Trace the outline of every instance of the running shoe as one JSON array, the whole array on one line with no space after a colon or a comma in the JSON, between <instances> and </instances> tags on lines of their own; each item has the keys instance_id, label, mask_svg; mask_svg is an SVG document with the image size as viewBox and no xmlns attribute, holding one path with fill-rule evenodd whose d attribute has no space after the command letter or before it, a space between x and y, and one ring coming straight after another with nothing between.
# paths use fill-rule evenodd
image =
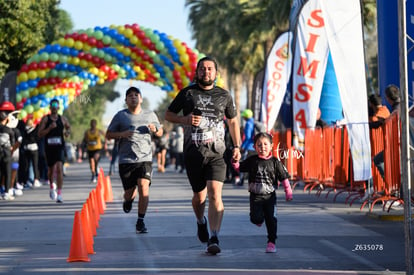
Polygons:
<instances>
[{"instance_id":1,"label":"running shoe","mask_svg":"<svg viewBox=\"0 0 414 275\"><path fill-rule=\"evenodd\" d=\"M125 213L129 213L131 211L133 202L135 200L126 201L126 199L123 203L123 210Z\"/></svg>"},{"instance_id":2,"label":"running shoe","mask_svg":"<svg viewBox=\"0 0 414 275\"><path fill-rule=\"evenodd\" d=\"M209 240L209 234L207 226L207 220L205 216L204 218L204 222L203 224L199 224L197 221L197 226L198 230L197 233L199 240L203 243L207 243Z\"/></svg>"},{"instance_id":3,"label":"running shoe","mask_svg":"<svg viewBox=\"0 0 414 275\"><path fill-rule=\"evenodd\" d=\"M277 250L275 244L271 242L268 242L266 249L266 253L276 253Z\"/></svg>"},{"instance_id":4,"label":"running shoe","mask_svg":"<svg viewBox=\"0 0 414 275\"><path fill-rule=\"evenodd\" d=\"M18 183L16 183L16 189L23 190L24 188L24 186L22 184Z\"/></svg>"},{"instance_id":5,"label":"running shoe","mask_svg":"<svg viewBox=\"0 0 414 275\"><path fill-rule=\"evenodd\" d=\"M136 233L138 234L143 233L147 233L148 231L143 220L138 219L136 225Z\"/></svg>"},{"instance_id":6,"label":"running shoe","mask_svg":"<svg viewBox=\"0 0 414 275\"><path fill-rule=\"evenodd\" d=\"M9 200L13 200L16 198L8 192L5 192L3 195L3 199L6 200L11 201Z\"/></svg>"},{"instance_id":7,"label":"running shoe","mask_svg":"<svg viewBox=\"0 0 414 275\"><path fill-rule=\"evenodd\" d=\"M63 198L61 194L58 194L57 197L56 202L59 203L63 203Z\"/></svg>"},{"instance_id":8,"label":"running shoe","mask_svg":"<svg viewBox=\"0 0 414 275\"><path fill-rule=\"evenodd\" d=\"M57 193L55 189L50 189L49 195L50 197L50 199L55 201L57 198Z\"/></svg>"},{"instance_id":9,"label":"running shoe","mask_svg":"<svg viewBox=\"0 0 414 275\"><path fill-rule=\"evenodd\" d=\"M23 195L23 191L19 189L13 188L15 189L11 189L9 190L13 190L13 195L16 196L22 196Z\"/></svg>"},{"instance_id":10,"label":"running shoe","mask_svg":"<svg viewBox=\"0 0 414 275\"><path fill-rule=\"evenodd\" d=\"M221 252L221 250L219 246L219 241L217 237L215 235L208 240L207 252L213 255L215 255Z\"/></svg>"},{"instance_id":11,"label":"running shoe","mask_svg":"<svg viewBox=\"0 0 414 275\"><path fill-rule=\"evenodd\" d=\"M33 187L41 187L42 185L42 184L39 180L35 179L37 180L34 180Z\"/></svg>"}]
</instances>

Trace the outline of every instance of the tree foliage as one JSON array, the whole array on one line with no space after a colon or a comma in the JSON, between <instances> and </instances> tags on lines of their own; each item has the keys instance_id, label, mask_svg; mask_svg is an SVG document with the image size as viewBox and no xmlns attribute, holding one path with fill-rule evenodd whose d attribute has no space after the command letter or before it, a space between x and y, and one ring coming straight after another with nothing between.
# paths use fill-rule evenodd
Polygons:
<instances>
[{"instance_id":1,"label":"tree foliage","mask_svg":"<svg viewBox=\"0 0 414 275\"><path fill-rule=\"evenodd\" d=\"M241 78L246 85L245 89L249 92L249 84L259 70L264 69L266 57L271 48L276 37L288 29L291 0L236 0L232 1L220 0L186 0L185 6L189 8L189 21L196 44L197 49L216 58L218 62L226 71L230 88L239 86ZM376 0L363 0L362 5L363 17L368 36L375 29L376 11ZM238 94L235 90L236 103Z\"/></svg>"},{"instance_id":2,"label":"tree foliage","mask_svg":"<svg viewBox=\"0 0 414 275\"><path fill-rule=\"evenodd\" d=\"M64 29L59 29L59 12L58 8L59 0L30 0L20 1L0 0L0 78L10 71L19 70L21 67L34 53L45 45L52 42Z\"/></svg>"},{"instance_id":3,"label":"tree foliage","mask_svg":"<svg viewBox=\"0 0 414 275\"><path fill-rule=\"evenodd\" d=\"M120 96L119 92L114 91L115 82L107 82L104 84L93 87L84 92L73 101L65 111L64 114L68 119L72 129L69 140L75 142L80 142L83 138L84 131L88 129L90 124L90 120L94 118L98 121L98 126L102 129L102 119L105 109L107 101L113 101Z\"/></svg>"}]
</instances>

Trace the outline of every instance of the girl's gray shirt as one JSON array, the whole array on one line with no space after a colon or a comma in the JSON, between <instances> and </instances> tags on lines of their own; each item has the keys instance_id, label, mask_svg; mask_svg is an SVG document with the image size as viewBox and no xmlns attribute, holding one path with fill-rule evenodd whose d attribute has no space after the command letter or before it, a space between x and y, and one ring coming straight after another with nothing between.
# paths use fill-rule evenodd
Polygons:
<instances>
[{"instance_id":1,"label":"girl's gray shirt","mask_svg":"<svg viewBox=\"0 0 414 275\"><path fill-rule=\"evenodd\" d=\"M153 158L151 134L148 125L153 124L159 129L161 126L158 118L154 112L149 110L143 110L138 114L131 114L127 108L118 112L113 118L108 127L108 132L120 132L132 129L134 132L131 138L120 138L118 147L119 151L119 164L128 163L151 162Z\"/></svg>"}]
</instances>

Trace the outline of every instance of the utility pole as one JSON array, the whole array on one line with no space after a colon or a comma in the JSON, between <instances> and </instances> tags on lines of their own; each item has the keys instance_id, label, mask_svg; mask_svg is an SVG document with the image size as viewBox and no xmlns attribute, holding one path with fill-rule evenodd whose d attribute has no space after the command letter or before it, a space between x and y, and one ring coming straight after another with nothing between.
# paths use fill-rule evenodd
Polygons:
<instances>
[{"instance_id":1,"label":"utility pole","mask_svg":"<svg viewBox=\"0 0 414 275\"><path fill-rule=\"evenodd\" d=\"M400 90L402 95L401 116L401 168L402 178L401 183L403 187L404 211L404 224L405 246L405 252L406 274L411 275L413 274L412 251L411 218L411 190L410 157L409 136L408 132L409 128L408 105L407 60L406 22L406 0L398 0L398 10L399 26L398 30L399 36L399 60L400 82Z\"/></svg>"}]
</instances>

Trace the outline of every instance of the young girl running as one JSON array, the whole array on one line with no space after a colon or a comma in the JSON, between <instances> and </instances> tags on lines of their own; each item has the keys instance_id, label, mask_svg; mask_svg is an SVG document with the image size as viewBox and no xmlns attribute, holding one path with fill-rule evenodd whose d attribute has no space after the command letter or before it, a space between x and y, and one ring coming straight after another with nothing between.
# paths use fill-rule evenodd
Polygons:
<instances>
[{"instance_id":1,"label":"young girl running","mask_svg":"<svg viewBox=\"0 0 414 275\"><path fill-rule=\"evenodd\" d=\"M277 218L275 217L276 197L275 189L281 182L284 188L287 202L292 200L292 190L288 179L289 175L287 170L280 160L272 155L272 146L273 148L272 136L266 133L258 133L254 138L254 148L258 155L253 155L241 162L233 161L233 167L240 172L247 172L249 176L248 181L248 190L250 193L250 221L257 226L261 226L264 220L267 230L267 235L268 241L266 249L267 253L276 253L277 225Z\"/></svg>"}]
</instances>

